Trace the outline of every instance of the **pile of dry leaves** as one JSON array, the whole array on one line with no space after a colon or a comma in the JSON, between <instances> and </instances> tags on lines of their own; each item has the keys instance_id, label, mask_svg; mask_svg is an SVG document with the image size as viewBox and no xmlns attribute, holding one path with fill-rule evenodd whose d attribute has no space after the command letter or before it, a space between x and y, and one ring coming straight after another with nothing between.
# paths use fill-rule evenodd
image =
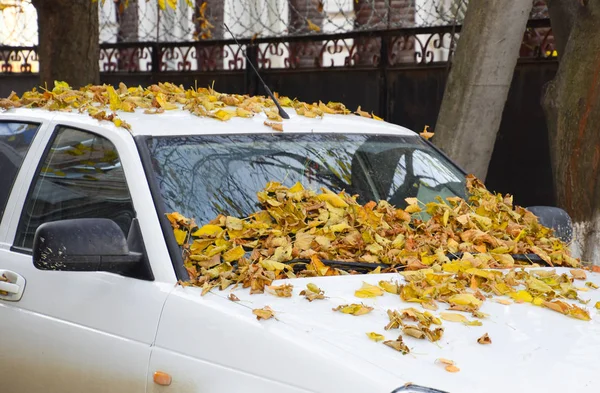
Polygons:
<instances>
[{"instance_id":1,"label":"pile of dry leaves","mask_svg":"<svg viewBox=\"0 0 600 393\"><path fill-rule=\"evenodd\" d=\"M554 270L532 268L539 264L512 257L516 254L534 255L540 264L576 268L580 266L580 261L570 256L568 246L552 235L552 230L541 225L532 213L521 207L513 206L511 197L491 193L474 176L467 176L468 201L455 197L424 204L410 197L406 209L396 208L384 201L358 204L355 197L342 193L337 194L325 189L317 193L297 184L290 188L271 181L257 196L263 208L248 217L240 218L221 215L199 228L194 221L176 213L168 214L177 242L183 247L185 266L191 279L180 284L203 287L202 295L216 287L222 290L233 285L250 289L250 294L267 292L279 297L292 297L293 281L278 286L272 285L274 279L359 274L350 267L339 267L344 261L372 266L370 273L397 271L403 276L403 281L379 281L377 285L365 283L353 293L356 298L374 298L389 293L406 302L419 304L425 311L410 308L388 311L389 322L383 329L398 329L402 334L395 340L387 340L382 343L405 354L410 351L402 335L437 342L443 335L442 320L478 327L487 316L479 309L486 300L503 304L526 303L546 308L580 320L591 320L589 312L571 301L586 305L590 301L579 298L579 292L597 289L582 269L571 269L570 274L559 274ZM332 311L357 316L369 314L374 308L362 303L341 304ZM310 302L327 297L324 291L310 282L300 294ZM269 307L253 310L258 319L271 319L275 314ZM374 341L383 341L385 336L371 331L367 336ZM491 338L486 333L476 341L481 344L491 344ZM450 361L442 362L448 371L455 372L459 369ZM446 309L437 316L426 310L437 311L441 303ZM420 218L425 211L429 217L426 221ZM231 301L239 300L234 294L229 295Z\"/></svg>"},{"instance_id":2,"label":"pile of dry leaves","mask_svg":"<svg viewBox=\"0 0 600 393\"><path fill-rule=\"evenodd\" d=\"M89 85L74 91L66 82L56 82L52 90L44 89L40 92L36 89L26 92L20 98L14 91L8 98L0 98L0 110L18 107L35 108L43 108L48 110L87 113L95 119L112 121L116 126L130 129L130 125L118 117L117 111L132 112L137 108L144 109L144 113L156 114L175 109L184 109L197 116L214 118L223 121L236 117L250 118L259 113L264 112L268 119L263 123L277 131L283 131L282 119L273 101L269 97L219 93L211 88L188 89L169 83L159 83L145 88L139 87L128 87L121 82L117 89L110 85ZM298 115L314 118L330 114L352 114L343 104L331 102L325 104L321 102L310 104L285 97L277 97L281 106L293 108ZM355 113L365 117L382 120L376 116L363 111L359 107Z\"/></svg>"}]
</instances>

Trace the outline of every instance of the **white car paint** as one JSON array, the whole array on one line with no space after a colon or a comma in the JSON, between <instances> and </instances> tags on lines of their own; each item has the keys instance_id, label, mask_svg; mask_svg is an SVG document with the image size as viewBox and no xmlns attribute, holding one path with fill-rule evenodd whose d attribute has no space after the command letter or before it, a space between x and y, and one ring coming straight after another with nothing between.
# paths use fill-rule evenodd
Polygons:
<instances>
[{"instance_id":1,"label":"white car paint","mask_svg":"<svg viewBox=\"0 0 600 393\"><path fill-rule=\"evenodd\" d=\"M22 298L16 302L0 300L0 391L10 393L92 392L221 393L379 392L388 393L410 382L455 393L525 391L558 392L597 392L600 387L594 372L600 360L600 331L598 315L593 309L591 322L578 321L530 304L507 306L487 301L481 310L490 315L479 328L444 321L444 338L437 343L406 338L413 352L407 356L368 339L365 333L375 331L393 340L400 332L384 330L387 308L416 307L389 294L373 299L357 299L353 294L363 281L374 283L396 275L365 275L292 280L295 296L283 299L267 294L250 296L247 289L234 290L241 302L228 301L229 290L200 295L201 289L177 286L177 282L133 135L164 135L274 132L263 124L264 114L251 119L234 118L226 122L196 117L180 110L157 115L123 113L118 115L132 126L131 132L80 114L16 108L0 114L0 120L35 120L43 123L19 173L0 226L0 268L23 276L25 284ZM100 134L114 143L121 159L136 211L155 280L148 282L102 272L40 271L33 266L31 256L11 250L21 210L39 161L56 124L69 125ZM286 108L292 119L284 122L284 132L329 132L415 135L410 130L383 122L353 116L327 115L322 119L307 119ZM361 302L376 307L370 314L356 317L331 311L336 305ZM325 290L328 299L309 302L297 294L310 280ZM250 310L268 305L275 311L277 320L258 321ZM452 375L433 362L440 357L455 360L462 371ZM173 378L170 387L153 384L154 371L168 372ZM487 331L494 343L484 347L475 340ZM589 291L590 306L600 299L599 291ZM600 285L600 275L588 273L590 281Z\"/></svg>"}]
</instances>

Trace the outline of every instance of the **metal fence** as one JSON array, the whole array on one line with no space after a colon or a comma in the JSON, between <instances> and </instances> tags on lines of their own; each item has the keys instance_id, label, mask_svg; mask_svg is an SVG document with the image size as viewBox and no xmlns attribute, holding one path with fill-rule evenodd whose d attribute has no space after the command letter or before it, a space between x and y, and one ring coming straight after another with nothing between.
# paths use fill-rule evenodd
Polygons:
<instances>
[{"instance_id":1,"label":"metal fence","mask_svg":"<svg viewBox=\"0 0 600 393\"><path fill-rule=\"evenodd\" d=\"M244 52L248 52L260 68L295 68L409 66L422 65L447 61L460 35L460 30L469 0L178 0L175 8L161 9L157 0L99 0L100 32L100 69L104 72L139 72L241 70L245 68ZM0 0L0 4L10 1L13 6L3 8L0 14L0 73L37 72L37 16L30 0ZM553 42L545 2L540 0L535 2L525 36L521 56L526 57L544 58L553 55ZM241 41L241 48L223 31L224 21Z\"/></svg>"}]
</instances>

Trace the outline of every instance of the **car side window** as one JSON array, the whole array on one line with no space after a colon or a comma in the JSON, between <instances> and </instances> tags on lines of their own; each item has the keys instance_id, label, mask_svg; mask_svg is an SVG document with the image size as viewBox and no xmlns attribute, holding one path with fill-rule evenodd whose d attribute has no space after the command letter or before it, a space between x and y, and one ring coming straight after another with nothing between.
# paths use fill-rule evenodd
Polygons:
<instances>
[{"instance_id":1,"label":"car side window","mask_svg":"<svg viewBox=\"0 0 600 393\"><path fill-rule=\"evenodd\" d=\"M32 249L36 229L43 223L52 221L79 218L108 218L117 223L127 237L135 213L123 170L116 148L109 140L96 134L66 127L58 127L53 142L43 158L31 188L23 209L14 245L19 248Z\"/></svg>"},{"instance_id":2,"label":"car side window","mask_svg":"<svg viewBox=\"0 0 600 393\"><path fill-rule=\"evenodd\" d=\"M0 121L0 219L2 218L13 184L37 130L39 129L39 124L8 121Z\"/></svg>"}]
</instances>

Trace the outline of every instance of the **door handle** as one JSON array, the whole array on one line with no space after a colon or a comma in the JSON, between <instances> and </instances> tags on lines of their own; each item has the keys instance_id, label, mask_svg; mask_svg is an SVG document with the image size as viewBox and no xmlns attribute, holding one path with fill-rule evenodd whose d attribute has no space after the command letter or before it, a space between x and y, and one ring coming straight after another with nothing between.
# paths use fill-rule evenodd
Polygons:
<instances>
[{"instance_id":1,"label":"door handle","mask_svg":"<svg viewBox=\"0 0 600 393\"><path fill-rule=\"evenodd\" d=\"M0 269L0 300L11 301L18 301L21 299L25 285L25 279L20 275L14 272Z\"/></svg>"}]
</instances>

